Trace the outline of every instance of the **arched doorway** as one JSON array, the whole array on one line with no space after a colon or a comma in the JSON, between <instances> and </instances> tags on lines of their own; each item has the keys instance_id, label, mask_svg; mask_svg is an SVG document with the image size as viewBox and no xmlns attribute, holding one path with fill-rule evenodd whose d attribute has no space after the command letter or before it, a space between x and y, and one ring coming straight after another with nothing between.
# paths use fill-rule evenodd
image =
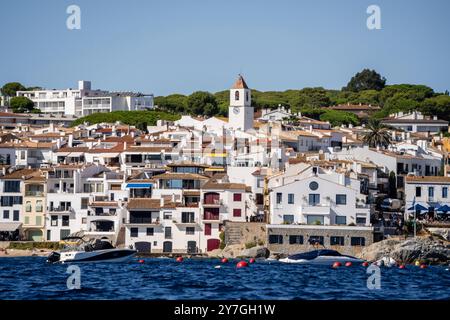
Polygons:
<instances>
[{"instance_id":1,"label":"arched doorway","mask_svg":"<svg viewBox=\"0 0 450 320\"><path fill-rule=\"evenodd\" d=\"M207 251L211 251L217 249L219 249L220 245L220 240L218 239L208 239L207 242Z\"/></svg>"},{"instance_id":2,"label":"arched doorway","mask_svg":"<svg viewBox=\"0 0 450 320\"><path fill-rule=\"evenodd\" d=\"M163 251L164 253L168 253L172 252L172 242L170 241L165 241L163 244Z\"/></svg>"}]
</instances>

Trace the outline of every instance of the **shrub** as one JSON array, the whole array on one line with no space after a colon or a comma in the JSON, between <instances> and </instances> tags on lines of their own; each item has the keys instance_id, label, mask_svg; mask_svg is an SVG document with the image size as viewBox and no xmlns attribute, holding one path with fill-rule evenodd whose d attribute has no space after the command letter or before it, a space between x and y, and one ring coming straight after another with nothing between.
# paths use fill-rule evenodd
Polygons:
<instances>
[{"instance_id":1,"label":"shrub","mask_svg":"<svg viewBox=\"0 0 450 320\"><path fill-rule=\"evenodd\" d=\"M62 248L62 245L58 242L33 242L29 241L31 242L10 242L8 249L26 250L39 249L46 249L57 250Z\"/></svg>"},{"instance_id":2,"label":"shrub","mask_svg":"<svg viewBox=\"0 0 450 320\"><path fill-rule=\"evenodd\" d=\"M257 246L255 245L257 245L255 241L251 241L246 243L245 244L245 248L248 249L255 247Z\"/></svg>"}]
</instances>

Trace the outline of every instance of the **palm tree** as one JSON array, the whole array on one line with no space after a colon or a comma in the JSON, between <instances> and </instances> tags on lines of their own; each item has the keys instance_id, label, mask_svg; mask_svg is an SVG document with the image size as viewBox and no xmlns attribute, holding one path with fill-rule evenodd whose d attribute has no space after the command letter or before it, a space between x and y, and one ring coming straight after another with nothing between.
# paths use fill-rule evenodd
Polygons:
<instances>
[{"instance_id":1,"label":"palm tree","mask_svg":"<svg viewBox=\"0 0 450 320\"><path fill-rule=\"evenodd\" d=\"M369 146L374 148L379 146L385 148L389 147L390 141L391 136L388 129L385 125L381 124L380 120L371 119L367 126L368 132L363 135L363 141L369 145Z\"/></svg>"}]
</instances>

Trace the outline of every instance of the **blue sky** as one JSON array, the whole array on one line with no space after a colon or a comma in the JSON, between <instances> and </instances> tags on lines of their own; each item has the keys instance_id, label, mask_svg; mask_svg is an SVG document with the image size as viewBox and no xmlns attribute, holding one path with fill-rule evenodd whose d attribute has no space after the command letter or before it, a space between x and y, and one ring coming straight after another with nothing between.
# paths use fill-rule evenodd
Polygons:
<instances>
[{"instance_id":1,"label":"blue sky","mask_svg":"<svg viewBox=\"0 0 450 320\"><path fill-rule=\"evenodd\" d=\"M42 86L48 88L64 88L75 87L80 79L91 80L94 88L109 90L129 90L162 95L173 93L188 94L196 90L218 91L229 88L238 73L242 73L251 87L262 91L293 89L314 86L339 89L358 71L366 67L375 69L388 79L388 83L412 83L429 85L437 91L450 90L450 0L415 1L411 0L318 0L314 1L264 0L109 0L22 0L4 1L0 1L0 84L16 80L27 86ZM370 30L366 28L367 7L373 3L381 7L382 30ZM81 30L67 30L66 25L66 7L76 3L81 9Z\"/></svg>"}]
</instances>

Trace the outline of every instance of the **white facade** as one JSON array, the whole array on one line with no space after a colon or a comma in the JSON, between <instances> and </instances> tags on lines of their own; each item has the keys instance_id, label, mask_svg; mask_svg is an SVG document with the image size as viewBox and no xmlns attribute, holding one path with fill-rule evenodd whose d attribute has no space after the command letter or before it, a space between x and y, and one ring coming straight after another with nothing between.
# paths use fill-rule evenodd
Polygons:
<instances>
[{"instance_id":1,"label":"white facade","mask_svg":"<svg viewBox=\"0 0 450 320\"><path fill-rule=\"evenodd\" d=\"M230 105L228 113L230 127L235 130L239 130L246 131L253 128L254 113L254 109L251 105L251 90L247 88L247 87L241 75L239 79L230 91Z\"/></svg>"}]
</instances>

